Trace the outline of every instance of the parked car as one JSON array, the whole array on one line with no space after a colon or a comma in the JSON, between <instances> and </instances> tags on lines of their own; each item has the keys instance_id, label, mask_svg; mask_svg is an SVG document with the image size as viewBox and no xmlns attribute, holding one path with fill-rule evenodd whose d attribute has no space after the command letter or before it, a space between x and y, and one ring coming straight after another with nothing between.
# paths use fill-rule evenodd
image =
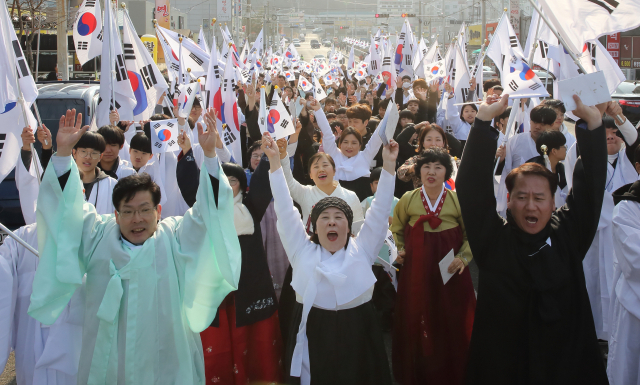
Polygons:
<instances>
[{"instance_id":1,"label":"parked car","mask_svg":"<svg viewBox=\"0 0 640 385\"><path fill-rule=\"evenodd\" d=\"M311 32L316 33L322 33L323 31L323 29L318 27L318 28L313 29L313 31Z\"/></svg>"},{"instance_id":2,"label":"parked car","mask_svg":"<svg viewBox=\"0 0 640 385\"><path fill-rule=\"evenodd\" d=\"M553 84L555 80L555 77L550 73L549 73L545 70L533 70L540 80L541 80L542 84L546 84L547 91L549 95L553 95Z\"/></svg>"},{"instance_id":3,"label":"parked car","mask_svg":"<svg viewBox=\"0 0 640 385\"><path fill-rule=\"evenodd\" d=\"M310 45L312 49L317 49L321 48L319 41L314 39L310 41Z\"/></svg>"},{"instance_id":4,"label":"parked car","mask_svg":"<svg viewBox=\"0 0 640 385\"><path fill-rule=\"evenodd\" d=\"M323 46L326 47L330 47L332 46L332 42L328 40L326 40L323 42Z\"/></svg>"},{"instance_id":5,"label":"parked car","mask_svg":"<svg viewBox=\"0 0 640 385\"><path fill-rule=\"evenodd\" d=\"M625 81L619 85L612 95L612 99L618 102L622 108L624 116L635 126L640 120L640 81Z\"/></svg>"},{"instance_id":6,"label":"parked car","mask_svg":"<svg viewBox=\"0 0 640 385\"><path fill-rule=\"evenodd\" d=\"M305 36L304 34L300 34L299 39L301 42L305 42Z\"/></svg>"},{"instance_id":7,"label":"parked car","mask_svg":"<svg viewBox=\"0 0 640 385\"><path fill-rule=\"evenodd\" d=\"M294 44L294 47L301 47L301 43L299 41L297 42L292 43Z\"/></svg>"},{"instance_id":8,"label":"parked car","mask_svg":"<svg viewBox=\"0 0 640 385\"><path fill-rule=\"evenodd\" d=\"M89 125L97 107L99 95L99 84L95 82L81 81L71 81L65 82L51 81L49 82L37 83L39 94L36 103L42 121L51 131L52 137L56 137L60 117L66 110L75 108L77 112L81 112L83 116L83 125ZM18 192L15 180L15 171L10 172L0 185L0 222L12 230L16 229L25 224L20 205ZM37 140L34 146L36 151L41 156L41 145ZM0 244L7 235L0 231Z\"/></svg>"},{"instance_id":9,"label":"parked car","mask_svg":"<svg viewBox=\"0 0 640 385\"><path fill-rule=\"evenodd\" d=\"M315 54L314 58L319 59L324 59L325 57L324 55L320 54L316 55Z\"/></svg>"}]
</instances>

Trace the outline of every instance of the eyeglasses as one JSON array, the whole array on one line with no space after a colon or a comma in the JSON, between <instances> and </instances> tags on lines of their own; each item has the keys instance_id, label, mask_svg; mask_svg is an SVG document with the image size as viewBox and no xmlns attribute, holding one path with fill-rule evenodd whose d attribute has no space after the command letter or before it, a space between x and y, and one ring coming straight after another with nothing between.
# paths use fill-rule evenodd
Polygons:
<instances>
[{"instance_id":1,"label":"eyeglasses","mask_svg":"<svg viewBox=\"0 0 640 385\"><path fill-rule=\"evenodd\" d=\"M261 157L262 155L258 153L255 153L251 155L251 159L261 159Z\"/></svg>"},{"instance_id":2,"label":"eyeglasses","mask_svg":"<svg viewBox=\"0 0 640 385\"><path fill-rule=\"evenodd\" d=\"M123 219L127 220L132 219L135 215L137 213L139 214L141 218L146 219L152 218L153 216L154 211L156 211L157 207L157 206L152 207L154 208L145 208L138 210L133 210L127 209L120 211L118 211L118 213Z\"/></svg>"},{"instance_id":3,"label":"eyeglasses","mask_svg":"<svg viewBox=\"0 0 640 385\"><path fill-rule=\"evenodd\" d=\"M90 152L87 150L83 149L79 149L78 151L77 149L77 153L80 158L85 158L89 157L95 160L100 158L101 153L96 151L92 151Z\"/></svg>"},{"instance_id":4,"label":"eyeglasses","mask_svg":"<svg viewBox=\"0 0 640 385\"><path fill-rule=\"evenodd\" d=\"M234 186L238 184L239 182L238 180L234 178L235 179L228 179L229 184L230 186Z\"/></svg>"}]
</instances>

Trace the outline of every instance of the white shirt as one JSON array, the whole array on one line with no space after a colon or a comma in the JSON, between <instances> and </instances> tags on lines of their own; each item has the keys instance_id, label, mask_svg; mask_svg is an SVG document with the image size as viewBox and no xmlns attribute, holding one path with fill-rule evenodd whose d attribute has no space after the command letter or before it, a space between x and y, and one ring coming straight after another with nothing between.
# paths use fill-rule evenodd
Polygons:
<instances>
[{"instance_id":1,"label":"white shirt","mask_svg":"<svg viewBox=\"0 0 640 385\"><path fill-rule=\"evenodd\" d=\"M290 167L290 161L288 156L281 160L281 163L287 185L292 198L299 204L302 210L302 219L306 226L309 216L314 205L320 200L328 196L341 198L347 202L351 208L354 216L353 221L355 223L364 219L360 202L356 194L352 191L342 188L339 184L332 193L328 195L316 186L310 186L302 185L293 178Z\"/></svg>"},{"instance_id":2,"label":"white shirt","mask_svg":"<svg viewBox=\"0 0 640 385\"><path fill-rule=\"evenodd\" d=\"M323 111L319 110L315 112L316 121L323 134L323 146L324 152L330 155L334 160L336 167L335 180L352 181L362 177L366 177L370 175L370 166L382 143L380 136L375 133L372 135L364 150L358 152L358 154L350 158L342 154L336 145L336 139L332 131L329 123Z\"/></svg>"},{"instance_id":3,"label":"white shirt","mask_svg":"<svg viewBox=\"0 0 640 385\"><path fill-rule=\"evenodd\" d=\"M305 231L305 227L287 192L284 170L278 170L270 175L270 182L274 197L274 205L278 220L277 224L282 243L293 268L292 286L298 295L302 297L303 312L291 365L291 376L301 377L302 385L310 384L310 364L308 356L308 343L306 335L306 322L311 306L328 310L339 310L357 306L370 301L376 280L371 268L384 241L388 228L388 215L393 201L394 181L395 176L383 170L380 179L379 187L364 224L356 237L349 239L347 247L332 254L320 245L310 241Z\"/></svg>"},{"instance_id":4,"label":"white shirt","mask_svg":"<svg viewBox=\"0 0 640 385\"><path fill-rule=\"evenodd\" d=\"M454 135L456 139L461 140L467 140L471 127L471 125L465 121L460 118L460 111L455 104L455 98L450 98L448 93L444 95L447 105L446 109L446 113L445 117L452 129Z\"/></svg>"}]
</instances>

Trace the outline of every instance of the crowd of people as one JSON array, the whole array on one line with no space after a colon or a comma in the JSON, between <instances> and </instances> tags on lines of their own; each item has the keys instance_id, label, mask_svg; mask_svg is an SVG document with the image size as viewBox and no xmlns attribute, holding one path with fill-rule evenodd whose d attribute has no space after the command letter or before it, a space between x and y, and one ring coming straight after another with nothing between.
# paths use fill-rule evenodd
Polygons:
<instances>
[{"instance_id":1,"label":"crowd of people","mask_svg":"<svg viewBox=\"0 0 640 385\"><path fill-rule=\"evenodd\" d=\"M270 82L262 74L237 88L238 113L243 116L241 159L233 158L220 136L219 113L197 98L187 118L179 118L179 151L153 154L151 123L172 118L175 112L160 103L149 122L122 121L114 109L109 124L91 132L75 110L63 111L55 136L44 124L34 132L25 126L16 174L26 225L14 233L38 251L39 257L10 237L0 247L0 364L14 350L18 384L394 384L636 384L640 379L640 319L638 297L640 214L640 137L616 102L586 107L576 95L575 133L568 129L563 101L544 99L527 116L530 129L504 140L510 111L508 93L493 79L482 84L485 98L475 104L457 104L450 84L398 76L393 88L370 77L324 85L328 97L319 101L282 75ZM260 92L264 85L267 106L278 92L296 122L295 134L277 140L260 128ZM379 125L394 103L400 111L392 139L386 140ZM391 357L386 351L383 335L391 334ZM42 154L31 153L36 140L42 144ZM472 282L471 265L479 271L479 282ZM608 361L601 349L608 342Z\"/></svg>"}]
</instances>

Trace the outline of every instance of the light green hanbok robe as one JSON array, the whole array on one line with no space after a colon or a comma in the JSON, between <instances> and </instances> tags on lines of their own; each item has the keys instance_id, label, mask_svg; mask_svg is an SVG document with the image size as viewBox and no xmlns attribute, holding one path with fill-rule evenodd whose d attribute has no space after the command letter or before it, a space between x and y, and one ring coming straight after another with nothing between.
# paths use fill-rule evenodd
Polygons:
<instances>
[{"instance_id":1,"label":"light green hanbok robe","mask_svg":"<svg viewBox=\"0 0 640 385\"><path fill-rule=\"evenodd\" d=\"M81 358L79 363L78 384L117 384L134 385L157 384L205 384L203 353L199 333L210 325L220 304L228 293L237 289L240 275L241 253L233 222L234 208L232 191L216 158L208 159L201 171L197 202L183 217L169 217L160 222L156 231L141 247L131 249L124 244L114 215L98 215L93 206L84 202L81 181L75 164L69 158L70 177L62 191L53 163L48 166L42 182L37 206L38 240L41 259L34 281L29 315L44 324L52 324L64 309L86 274L86 299ZM207 170L220 181L217 207Z\"/></svg>"}]
</instances>

